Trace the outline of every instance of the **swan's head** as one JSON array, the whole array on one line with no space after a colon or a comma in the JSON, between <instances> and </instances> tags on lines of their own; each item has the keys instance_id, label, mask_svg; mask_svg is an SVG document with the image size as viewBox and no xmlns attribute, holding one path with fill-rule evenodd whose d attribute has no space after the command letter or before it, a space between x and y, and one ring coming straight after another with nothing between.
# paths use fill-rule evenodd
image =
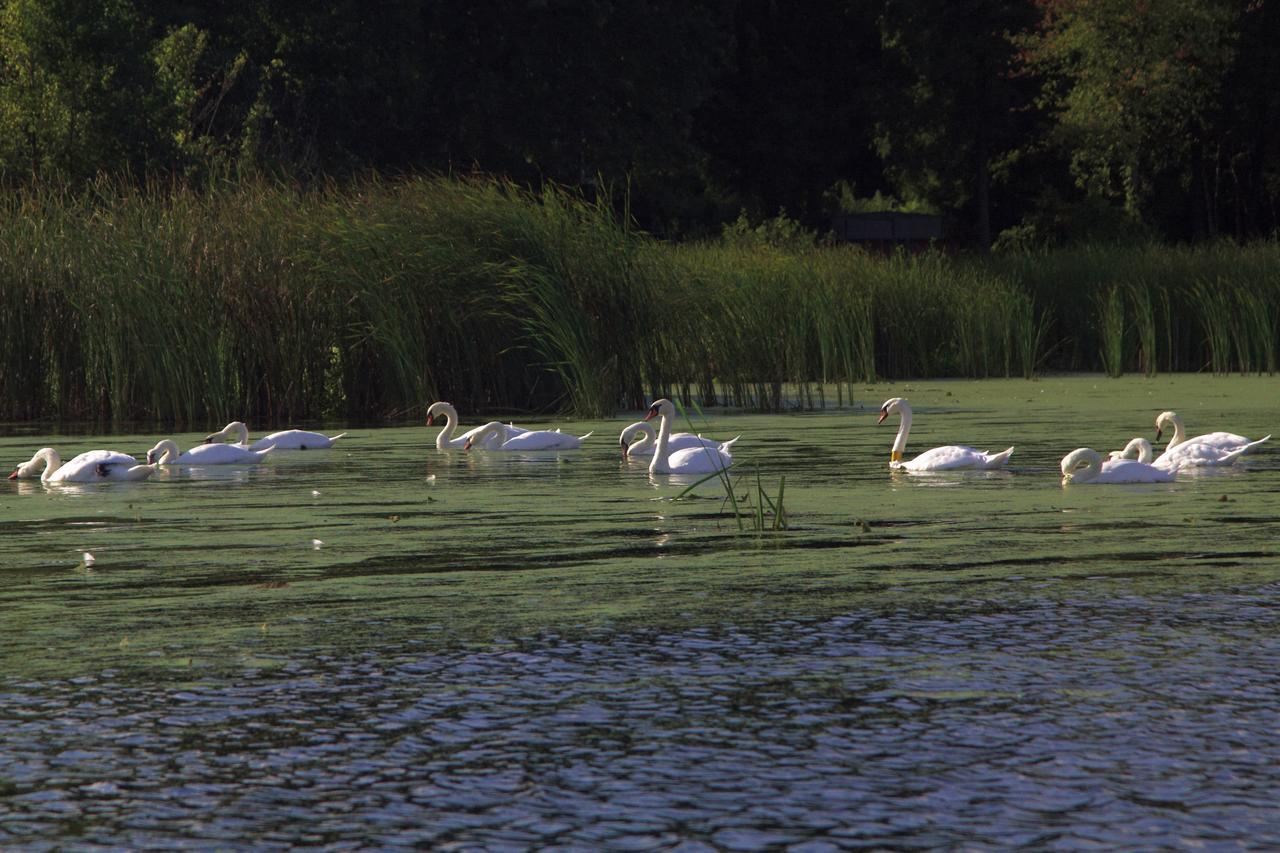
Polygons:
<instances>
[{"instance_id":1,"label":"swan's head","mask_svg":"<svg viewBox=\"0 0 1280 853\"><path fill-rule=\"evenodd\" d=\"M169 461L170 457L175 458L181 454L175 442L170 439L165 439L158 442L153 448L148 451L146 456L147 464L163 464Z\"/></svg>"},{"instance_id":2,"label":"swan's head","mask_svg":"<svg viewBox=\"0 0 1280 853\"><path fill-rule=\"evenodd\" d=\"M60 457L53 448L42 448L36 452L30 460L17 466L8 476L10 480L39 478L47 466L52 465L56 468L60 466Z\"/></svg>"},{"instance_id":3,"label":"swan's head","mask_svg":"<svg viewBox=\"0 0 1280 853\"><path fill-rule=\"evenodd\" d=\"M235 436L235 443L247 444L249 431L245 423L237 421L229 422L221 431L205 436L204 443L211 443Z\"/></svg>"},{"instance_id":4,"label":"swan's head","mask_svg":"<svg viewBox=\"0 0 1280 853\"><path fill-rule=\"evenodd\" d=\"M505 441L506 429L502 423L495 421L491 421L467 438L463 445L463 449L468 451L477 446L483 449L499 449Z\"/></svg>"},{"instance_id":5,"label":"swan's head","mask_svg":"<svg viewBox=\"0 0 1280 853\"><path fill-rule=\"evenodd\" d=\"M1174 411L1165 411L1158 415L1155 422L1156 428L1156 441L1160 441L1164 429L1167 428L1173 429L1176 433L1181 425L1181 419Z\"/></svg>"},{"instance_id":6,"label":"swan's head","mask_svg":"<svg viewBox=\"0 0 1280 853\"><path fill-rule=\"evenodd\" d=\"M660 416L665 416L670 420L674 418L674 404L669 400L664 398L653 402L643 420L647 421Z\"/></svg>"},{"instance_id":7,"label":"swan's head","mask_svg":"<svg viewBox=\"0 0 1280 853\"><path fill-rule=\"evenodd\" d=\"M910 408L905 398L895 397L885 401L880 408L877 424L882 423L891 414L899 413L903 411L910 412Z\"/></svg>"},{"instance_id":8,"label":"swan's head","mask_svg":"<svg viewBox=\"0 0 1280 853\"><path fill-rule=\"evenodd\" d=\"M430 426L434 425L436 416L443 417L447 420L452 415L453 419L457 419L456 409L450 404L446 402L435 402L428 408L427 415L426 424Z\"/></svg>"},{"instance_id":9,"label":"swan's head","mask_svg":"<svg viewBox=\"0 0 1280 853\"><path fill-rule=\"evenodd\" d=\"M1089 448L1079 448L1069 453L1062 459L1060 467L1063 478L1063 483L1068 483L1086 480L1095 476L1100 467L1102 457L1097 452Z\"/></svg>"}]
</instances>

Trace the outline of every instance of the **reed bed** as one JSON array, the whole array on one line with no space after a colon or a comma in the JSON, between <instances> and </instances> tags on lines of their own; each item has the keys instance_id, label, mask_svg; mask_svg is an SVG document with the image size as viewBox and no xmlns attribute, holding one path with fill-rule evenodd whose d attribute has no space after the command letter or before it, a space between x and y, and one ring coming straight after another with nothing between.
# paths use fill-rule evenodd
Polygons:
<instances>
[{"instance_id":1,"label":"reed bed","mask_svg":"<svg viewBox=\"0 0 1280 853\"><path fill-rule=\"evenodd\" d=\"M929 376L1032 376L1041 371L1197 371L1275 373L1280 322L1280 246L1104 247L979 259L935 253L877 255L847 246L777 246L720 241L669 246L636 231L610 204L551 187L535 194L499 180L422 177L307 188L261 181L208 187L102 182L81 192L42 188L0 195L0 418L150 420L200 426L245 417L263 425L328 418L367 420L415 415L434 399L448 399L471 413L556 409L597 416L667 395L689 403L766 409L823 404L834 387L838 402L877 378Z\"/></svg>"}]
</instances>

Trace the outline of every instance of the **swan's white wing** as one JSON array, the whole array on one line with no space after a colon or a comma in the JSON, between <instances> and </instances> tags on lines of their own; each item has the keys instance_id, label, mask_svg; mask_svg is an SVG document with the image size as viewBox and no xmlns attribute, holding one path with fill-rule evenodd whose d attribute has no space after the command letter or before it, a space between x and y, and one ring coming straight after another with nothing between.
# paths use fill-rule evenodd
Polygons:
<instances>
[{"instance_id":1,"label":"swan's white wing","mask_svg":"<svg viewBox=\"0 0 1280 853\"><path fill-rule=\"evenodd\" d=\"M729 468L733 463L731 454L716 447L691 447L668 454L666 469L655 473L708 474Z\"/></svg>"},{"instance_id":2,"label":"swan's white wing","mask_svg":"<svg viewBox=\"0 0 1280 853\"><path fill-rule=\"evenodd\" d=\"M909 461L892 466L911 471L933 471L996 467L1006 462L1012 448L997 454L991 454L966 446L944 446L927 450Z\"/></svg>"},{"instance_id":3,"label":"swan's white wing","mask_svg":"<svg viewBox=\"0 0 1280 853\"><path fill-rule=\"evenodd\" d=\"M1198 440L1185 442L1165 451L1152 464L1168 471L1177 467L1219 466L1229 465L1270 438L1267 436L1257 441L1233 446L1226 446Z\"/></svg>"},{"instance_id":4,"label":"swan's white wing","mask_svg":"<svg viewBox=\"0 0 1280 853\"><path fill-rule=\"evenodd\" d=\"M1251 443L1249 439L1244 436L1222 431L1217 431L1188 439L1185 443L1195 443L1208 444L1225 449L1230 449Z\"/></svg>"},{"instance_id":5,"label":"swan's white wing","mask_svg":"<svg viewBox=\"0 0 1280 853\"><path fill-rule=\"evenodd\" d=\"M96 450L82 453L65 463L47 479L51 482L97 482L106 479L115 479L110 472L118 468L126 470L139 464L137 459L125 453L109 450Z\"/></svg>"},{"instance_id":6,"label":"swan's white wing","mask_svg":"<svg viewBox=\"0 0 1280 853\"><path fill-rule=\"evenodd\" d=\"M323 449L331 447L333 443L346 434L344 433L332 438L321 433L310 431L293 429L273 433L251 444L248 449L255 451L262 451L270 447L280 450L290 450Z\"/></svg>"},{"instance_id":7,"label":"swan's white wing","mask_svg":"<svg viewBox=\"0 0 1280 853\"><path fill-rule=\"evenodd\" d=\"M231 444L208 444L197 446L179 456L177 460L178 464L195 465L250 464L260 462L265 454L273 448L269 448L261 451L254 451Z\"/></svg>"},{"instance_id":8,"label":"swan's white wing","mask_svg":"<svg viewBox=\"0 0 1280 853\"><path fill-rule=\"evenodd\" d=\"M1133 460L1106 461L1101 467L1101 473L1095 478L1083 482L1103 484L1148 483L1170 482L1174 480L1174 471L1161 468Z\"/></svg>"},{"instance_id":9,"label":"swan's white wing","mask_svg":"<svg viewBox=\"0 0 1280 853\"><path fill-rule=\"evenodd\" d=\"M581 438L555 431L538 430L523 432L509 439L498 448L504 451L525 451L578 449L581 445Z\"/></svg>"}]
</instances>

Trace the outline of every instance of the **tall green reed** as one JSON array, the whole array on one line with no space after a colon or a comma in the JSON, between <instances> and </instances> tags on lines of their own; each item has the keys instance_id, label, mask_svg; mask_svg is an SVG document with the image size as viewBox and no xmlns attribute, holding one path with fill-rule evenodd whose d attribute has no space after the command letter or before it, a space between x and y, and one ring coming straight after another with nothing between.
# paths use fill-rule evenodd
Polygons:
<instances>
[{"instance_id":1,"label":"tall green reed","mask_svg":"<svg viewBox=\"0 0 1280 853\"><path fill-rule=\"evenodd\" d=\"M594 416L661 396L763 409L822 404L832 385L841 404L876 377L1033 375L1040 370L1275 370L1280 322L1280 246L1096 247L989 258L952 257L938 253L877 255L849 246L660 243L637 231L616 202L551 187L535 192L496 179L413 177L392 181L373 177L349 184L306 187L262 180L204 186L103 181L79 193L45 185L0 196L0 417L139 418L185 423L403 416L440 397L473 411L558 408Z\"/></svg>"}]
</instances>

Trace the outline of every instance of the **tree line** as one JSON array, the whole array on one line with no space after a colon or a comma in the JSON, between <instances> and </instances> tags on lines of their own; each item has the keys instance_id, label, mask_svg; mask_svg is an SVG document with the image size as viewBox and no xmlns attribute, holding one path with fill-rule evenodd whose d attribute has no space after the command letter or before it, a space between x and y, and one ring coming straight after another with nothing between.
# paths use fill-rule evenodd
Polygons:
<instances>
[{"instance_id":1,"label":"tree line","mask_svg":"<svg viewBox=\"0 0 1280 853\"><path fill-rule=\"evenodd\" d=\"M0 0L0 182L10 188L44 185L89 186L102 174L195 183L254 173L321 182L369 173L486 173L534 187L550 183L616 199L636 222L660 237L679 239L717 233L727 222L785 217L820 232L833 214L883 207L940 212L957 240L972 246L1029 247L1113 239L1188 241L1273 237L1280 222L1280 13L1274 0L742 0L292 0L201 3L178 0Z\"/></svg>"}]
</instances>

